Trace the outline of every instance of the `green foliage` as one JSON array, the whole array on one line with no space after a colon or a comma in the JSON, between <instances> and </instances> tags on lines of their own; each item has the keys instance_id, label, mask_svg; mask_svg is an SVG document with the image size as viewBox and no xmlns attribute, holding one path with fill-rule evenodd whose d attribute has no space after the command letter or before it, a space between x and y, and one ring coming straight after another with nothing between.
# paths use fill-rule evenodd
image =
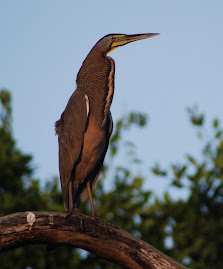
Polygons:
<instances>
[{"instance_id":1,"label":"green foliage","mask_svg":"<svg viewBox=\"0 0 223 269\"><path fill-rule=\"evenodd\" d=\"M151 169L153 173L157 176L166 176L167 175L167 171L166 170L162 170L159 164L157 162L152 169Z\"/></svg>"},{"instance_id":2,"label":"green foliage","mask_svg":"<svg viewBox=\"0 0 223 269\"><path fill-rule=\"evenodd\" d=\"M195 116L190 109L190 120L198 129L200 139L204 139L204 148L203 146L201 157L197 159L189 154L186 155L186 161L182 164L172 164L171 168L168 170L167 177L172 178L172 185L189 190L189 194L186 200L169 201L165 200L162 205L161 209L164 215L171 217L172 221L170 224L170 234L173 244L169 250L173 258L183 261L191 268L223 268L223 259L222 255L223 245L223 188L223 143L222 128L218 119L214 119L213 124L213 133L208 135L204 123L204 117L197 112Z\"/></svg>"},{"instance_id":3,"label":"green foliage","mask_svg":"<svg viewBox=\"0 0 223 269\"><path fill-rule=\"evenodd\" d=\"M123 141L123 131L128 131L131 126L142 127L147 124L147 117L140 113L131 113L123 117L116 123L110 145L110 158L104 166L99 180L94 192L94 200L98 215L104 219L133 234L191 268L199 269L223 268L223 259L222 254L223 244L223 131L220 122L217 118L212 121L212 134L207 134L205 115L198 113L198 107L188 109L190 121L196 129L203 144L200 157L196 158L189 153L185 155L185 161L181 163L174 163L168 168L163 169L156 163L152 169L153 177L161 177L175 190L186 190L188 194L185 199L174 199L168 192L161 197L157 198L148 190L144 188L145 176L133 169L133 164L140 168L141 163L137 161L136 146L130 141ZM29 210L63 211L63 203L57 177L55 177L41 188L38 179L33 178L32 157L24 153L16 147L16 142L12 135L11 102L10 93L4 90L0 92L1 109L0 114L1 119L0 126L0 216L14 212ZM36 269L49 268L81 268L104 269L122 268L96 256L78 249L64 247L58 248L50 252L46 250L46 246L40 245L33 245L20 248L0 254L1 268L31 268ZM115 159L120 149L120 145L124 145L127 153L130 157L130 163L128 167L120 164L111 166L111 160ZM87 200L80 209L83 213L90 214L90 208ZM112 166L112 181L108 189L107 185L109 174Z\"/></svg>"},{"instance_id":4,"label":"green foliage","mask_svg":"<svg viewBox=\"0 0 223 269\"><path fill-rule=\"evenodd\" d=\"M198 108L199 107L195 106L192 108L187 108L187 110L190 116L190 120L193 125L198 126L202 126L204 122L204 114L202 114L198 113Z\"/></svg>"},{"instance_id":5,"label":"green foliage","mask_svg":"<svg viewBox=\"0 0 223 269\"><path fill-rule=\"evenodd\" d=\"M11 123L12 119L11 114L11 96L9 92L9 91L5 90L5 89L0 91L0 107L1 111L0 116L0 124L4 129L5 130L9 132L11 131Z\"/></svg>"}]
</instances>

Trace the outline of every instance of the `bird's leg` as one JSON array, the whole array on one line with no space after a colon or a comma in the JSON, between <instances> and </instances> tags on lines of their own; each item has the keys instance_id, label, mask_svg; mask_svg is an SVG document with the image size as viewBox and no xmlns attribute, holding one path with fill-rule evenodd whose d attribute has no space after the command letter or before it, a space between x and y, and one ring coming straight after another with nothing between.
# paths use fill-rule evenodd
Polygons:
<instances>
[{"instance_id":1,"label":"bird's leg","mask_svg":"<svg viewBox=\"0 0 223 269\"><path fill-rule=\"evenodd\" d=\"M90 184L90 181L87 181L87 189L90 202L92 214L93 217L97 217L97 216L94 205L92 195Z\"/></svg>"},{"instance_id":2,"label":"bird's leg","mask_svg":"<svg viewBox=\"0 0 223 269\"><path fill-rule=\"evenodd\" d=\"M66 218L69 218L77 209L78 208L74 208L73 195L73 182L74 181L70 180L69 185L69 210L66 216ZM80 227L83 232L84 230L83 219L81 215L77 213L76 213L80 219Z\"/></svg>"},{"instance_id":3,"label":"bird's leg","mask_svg":"<svg viewBox=\"0 0 223 269\"><path fill-rule=\"evenodd\" d=\"M98 217L96 213L93 201L91 189L90 185L90 181L88 181L87 184L87 189L90 202L92 212L92 216L95 221L97 220L98 221L102 223L104 227L106 232L109 234L109 229L108 231L107 223Z\"/></svg>"}]
</instances>

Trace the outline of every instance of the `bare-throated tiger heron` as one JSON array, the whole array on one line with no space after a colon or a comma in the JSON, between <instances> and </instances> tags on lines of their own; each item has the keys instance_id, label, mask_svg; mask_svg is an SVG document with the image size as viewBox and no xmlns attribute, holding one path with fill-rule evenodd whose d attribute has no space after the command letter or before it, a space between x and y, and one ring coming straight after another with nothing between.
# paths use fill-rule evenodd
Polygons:
<instances>
[{"instance_id":1,"label":"bare-throated tiger heron","mask_svg":"<svg viewBox=\"0 0 223 269\"><path fill-rule=\"evenodd\" d=\"M77 88L70 98L66 107L60 118L56 123L56 132L59 137L59 163L60 177L65 210L71 214L73 210L79 207L80 203L89 197L93 216L96 216L91 192L98 178L108 147L110 137L112 133L113 125L110 109L114 92L114 82L115 64L113 59L107 56L108 53L121 46L131 42L152 37L159 34L154 33L127 35L123 34L111 34L107 35L98 41L87 56L82 65L78 73L76 81Z\"/></svg>"}]
</instances>

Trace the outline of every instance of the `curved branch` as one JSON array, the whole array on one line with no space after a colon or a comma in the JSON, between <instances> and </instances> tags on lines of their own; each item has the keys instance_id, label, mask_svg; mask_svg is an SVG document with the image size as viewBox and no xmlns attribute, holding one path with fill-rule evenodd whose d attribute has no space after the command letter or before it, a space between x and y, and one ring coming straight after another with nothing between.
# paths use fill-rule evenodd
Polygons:
<instances>
[{"instance_id":1,"label":"curved branch","mask_svg":"<svg viewBox=\"0 0 223 269\"><path fill-rule=\"evenodd\" d=\"M186 268L164 254L154 248L145 242L118 228L108 223L106 224L100 221L96 221L87 215L75 214L66 219L66 213L50 212L21 212L5 216L0 218L0 252L30 244L46 244L51 247L55 247L64 245L82 248L110 261L124 266L128 268L140 269L144 268L153 269L184 269Z\"/></svg>"}]
</instances>

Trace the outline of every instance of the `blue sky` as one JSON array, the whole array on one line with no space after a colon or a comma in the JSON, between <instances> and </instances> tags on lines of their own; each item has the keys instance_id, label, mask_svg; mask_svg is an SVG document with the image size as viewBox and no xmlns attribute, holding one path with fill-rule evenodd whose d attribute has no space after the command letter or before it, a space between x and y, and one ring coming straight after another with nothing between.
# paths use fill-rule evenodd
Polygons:
<instances>
[{"instance_id":1,"label":"blue sky","mask_svg":"<svg viewBox=\"0 0 223 269\"><path fill-rule=\"evenodd\" d=\"M30 153L34 156L35 176L45 180L58 174L58 151L57 138L54 131L54 122L59 118L65 107L70 96L76 87L76 75L84 59L92 47L100 38L109 33L122 33L129 34L153 32L161 33L159 36L129 44L114 51L110 55L116 62L115 95L111 110L114 120L131 111L137 111L146 112L149 116L149 124L147 128L139 131L134 129L127 137L136 143L138 155L143 161L143 168L146 172L156 161L166 166L172 162L182 161L186 152L199 156L199 150L201 145L189 123L186 111L187 107L197 104L201 111L207 114L209 120L216 116L222 118L223 112L223 36L222 32L223 24L223 1L219 0L213 1L202 0L190 1L160 1L137 1L115 0L111 2L103 1L23 1L0 1L0 88L7 88L12 92L13 102L13 117L14 135L20 148L26 153ZM158 192L167 188L164 181L155 181L149 176L146 186ZM127 164L128 160L124 156L120 158L120 163Z\"/></svg>"}]
</instances>

